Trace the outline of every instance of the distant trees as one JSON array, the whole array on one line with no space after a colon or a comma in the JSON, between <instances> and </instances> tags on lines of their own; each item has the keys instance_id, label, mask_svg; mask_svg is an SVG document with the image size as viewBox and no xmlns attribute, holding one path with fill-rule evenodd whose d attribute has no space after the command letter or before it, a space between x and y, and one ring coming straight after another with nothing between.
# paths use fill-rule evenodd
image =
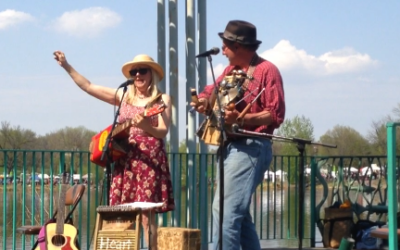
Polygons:
<instances>
[{"instance_id":1,"label":"distant trees","mask_svg":"<svg viewBox=\"0 0 400 250\"><path fill-rule=\"evenodd\" d=\"M307 146L305 151L306 155L316 154L323 155L385 155L387 151L387 145L386 124L390 121L396 122L400 121L400 103L392 109L393 117L388 115L376 121L372 121L371 129L366 136L361 135L358 131L348 126L336 125L318 139L314 138L314 127L311 120L306 117L298 115L292 118L287 118L276 132L277 135L289 138L295 137L319 142L337 145L335 149L323 147ZM2 121L0 129L0 149L29 149L52 150L84 151L88 150L91 139L97 132L88 129L84 127L66 127L39 137L34 131L16 126L11 126L10 122ZM274 140L273 151L274 155L298 155L298 151L295 143L291 143L287 141L281 142ZM186 142L182 141L179 146L179 153L186 153ZM400 133L397 133L399 144L397 148L400 154ZM10 156L8 165L13 162ZM216 152L215 147L210 152Z\"/></svg>"},{"instance_id":2,"label":"distant trees","mask_svg":"<svg viewBox=\"0 0 400 250\"><path fill-rule=\"evenodd\" d=\"M0 134L0 149L32 149L35 147L36 137L36 133L28 129L23 129L19 126L12 127L9 122L4 121L1 123Z\"/></svg>"},{"instance_id":3,"label":"distant trees","mask_svg":"<svg viewBox=\"0 0 400 250\"><path fill-rule=\"evenodd\" d=\"M397 117L394 118L390 116L386 116L380 120L372 122L372 130L368 133L367 137L371 145L372 150L371 150L373 154L378 155L386 155L387 153L387 128L386 126L388 122L399 122L400 120L400 113L397 113ZM397 128L396 130L397 154L400 154L400 128ZM396 113L397 107L393 110L396 115Z\"/></svg>"},{"instance_id":4,"label":"distant trees","mask_svg":"<svg viewBox=\"0 0 400 250\"><path fill-rule=\"evenodd\" d=\"M337 145L337 148L320 147L319 154L326 155L335 155L339 156L352 155L367 155L371 154L371 147L367 139L366 139L357 131L350 127L337 125L331 130L328 130L324 135L320 137L320 141L328 144Z\"/></svg>"},{"instance_id":5,"label":"distant trees","mask_svg":"<svg viewBox=\"0 0 400 250\"><path fill-rule=\"evenodd\" d=\"M19 126L11 126L9 122L2 121L0 129L0 149L24 149L57 150L63 150L84 151L88 150L91 139L96 133L81 126L76 128L68 127L49 133L44 136L37 136L36 133L28 129L24 129Z\"/></svg>"},{"instance_id":6,"label":"distant trees","mask_svg":"<svg viewBox=\"0 0 400 250\"><path fill-rule=\"evenodd\" d=\"M71 127L67 127L48 134L40 138L40 145L41 149L52 150L61 150L84 151L88 151L91 139L97 132L89 130L82 126L73 128Z\"/></svg>"},{"instance_id":7,"label":"distant trees","mask_svg":"<svg viewBox=\"0 0 400 250\"><path fill-rule=\"evenodd\" d=\"M297 144L293 141L287 140L282 140L282 142L276 141L273 144L273 153L276 155L289 155L293 156L293 160L290 164L291 158L286 158L281 162L279 158L276 163L278 169L274 169L271 166L271 170L277 171L279 169L290 173L288 177L290 182L295 182L297 174L296 172L297 166L294 164L300 152L297 148ZM286 119L284 123L280 127L277 132L277 135L287 138L299 138L307 140L314 140L313 134L314 130L311 120L303 116L296 116L291 119ZM309 147L305 147L304 156L307 156L308 152L309 152L313 149Z\"/></svg>"},{"instance_id":8,"label":"distant trees","mask_svg":"<svg viewBox=\"0 0 400 250\"><path fill-rule=\"evenodd\" d=\"M303 116L296 116L291 119L286 119L284 123L280 127L277 132L277 135L287 138L295 138L293 137L309 140L314 140L313 131L314 133L314 128L310 119ZM274 154L285 155L298 155L299 151L296 147L296 143L292 143L283 139L283 142L276 143L274 144L279 144L274 149ZM306 152L310 153L312 149L307 146Z\"/></svg>"},{"instance_id":9,"label":"distant trees","mask_svg":"<svg viewBox=\"0 0 400 250\"><path fill-rule=\"evenodd\" d=\"M353 155L387 155L387 132L386 124L389 122L400 122L400 103L392 109L392 111L394 116L387 115L380 119L372 122L371 129L366 136L361 135L356 129L346 126L336 125L331 129L329 130L316 141L329 144L337 145L337 148L318 147L310 146L306 147L306 154L309 155L315 153L319 155L336 155L340 156ZM298 138L314 140L313 127L311 120L303 116L295 116L293 119L287 118L285 121L277 131L275 134L286 137L298 137ZM294 143L273 143L273 151L275 155L297 155L297 150ZM397 128L397 153L400 154L400 128Z\"/></svg>"},{"instance_id":10,"label":"distant trees","mask_svg":"<svg viewBox=\"0 0 400 250\"><path fill-rule=\"evenodd\" d=\"M371 148L372 154L379 155L385 155L387 152L387 134L386 123L394 120L389 116L387 116L378 121L373 121L371 127L372 128L369 132L367 136L368 139L371 144Z\"/></svg>"},{"instance_id":11,"label":"distant trees","mask_svg":"<svg viewBox=\"0 0 400 250\"><path fill-rule=\"evenodd\" d=\"M31 130L22 128L19 126L11 126L9 122L3 121L0 128L0 149L9 150L21 149L22 150L32 150L27 152L25 152L23 157L23 152L13 151L8 152L4 151L0 156L0 165L5 167L7 173L11 173L14 168L19 169L24 165L29 166L33 169L42 164L50 167L50 160L51 156L48 154L39 154L34 152L33 150L60 150L73 151L87 151L92 137L97 133L82 127L75 128L67 127L54 132L49 133L44 136L39 136ZM56 159L59 160L57 155Z\"/></svg>"},{"instance_id":12,"label":"distant trees","mask_svg":"<svg viewBox=\"0 0 400 250\"><path fill-rule=\"evenodd\" d=\"M32 131L27 129L23 129L18 126L12 127L9 122L1 122L0 135L0 149L33 149L35 145L36 138L36 134ZM3 153L5 154L0 155L0 162L6 169L6 173L11 173L15 165L21 165L21 159L15 154L7 153Z\"/></svg>"}]
</instances>

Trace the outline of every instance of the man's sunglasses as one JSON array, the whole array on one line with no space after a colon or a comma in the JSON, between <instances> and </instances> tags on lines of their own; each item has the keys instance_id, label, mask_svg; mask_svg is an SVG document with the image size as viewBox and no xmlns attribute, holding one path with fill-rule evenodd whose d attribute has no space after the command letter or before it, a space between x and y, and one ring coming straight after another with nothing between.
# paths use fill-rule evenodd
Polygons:
<instances>
[{"instance_id":1,"label":"man's sunglasses","mask_svg":"<svg viewBox=\"0 0 400 250\"><path fill-rule=\"evenodd\" d=\"M139 69L133 69L129 71L130 76L136 76L138 72L141 76L142 75L148 74L147 73L149 69L147 68L141 68Z\"/></svg>"}]
</instances>

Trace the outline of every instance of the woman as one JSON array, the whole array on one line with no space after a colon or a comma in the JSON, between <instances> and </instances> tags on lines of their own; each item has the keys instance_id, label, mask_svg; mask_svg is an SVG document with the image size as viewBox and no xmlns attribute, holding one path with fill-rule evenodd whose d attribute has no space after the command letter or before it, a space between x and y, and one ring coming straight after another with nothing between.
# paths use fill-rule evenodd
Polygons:
<instances>
[{"instance_id":1,"label":"woman","mask_svg":"<svg viewBox=\"0 0 400 250\"><path fill-rule=\"evenodd\" d=\"M148 202L163 203L163 206L154 212L161 213L173 210L175 206L173 196L171 180L163 139L168 133L171 117L171 104L170 97L165 94L161 95L161 100L166 106L162 113L149 117L144 116L145 105L160 93L156 84L163 78L164 74L162 67L147 55L138 55L131 61L124 64L121 71L125 77L134 81L134 85L129 85L126 95L121 101L123 90L119 89L115 98L116 89L106 87L93 84L83 76L78 73L67 61L63 52L55 50L54 55L59 65L63 67L77 85L85 92L101 100L116 106L122 103L118 120L119 124L131 120L131 126L129 130L129 148L126 155L115 162L110 193L110 205L115 205L134 202ZM154 250L157 246L157 226L155 220L154 213L142 213L142 225L144 229L146 239L148 243L149 222L151 225L151 239L150 244Z\"/></svg>"}]
</instances>

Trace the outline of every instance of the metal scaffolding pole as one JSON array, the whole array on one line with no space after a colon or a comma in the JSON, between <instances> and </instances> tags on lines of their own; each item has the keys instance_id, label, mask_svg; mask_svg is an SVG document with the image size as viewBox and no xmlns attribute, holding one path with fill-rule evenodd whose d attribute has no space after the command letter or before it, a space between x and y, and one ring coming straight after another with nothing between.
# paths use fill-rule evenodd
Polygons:
<instances>
[{"instance_id":1,"label":"metal scaffolding pole","mask_svg":"<svg viewBox=\"0 0 400 250\"><path fill-rule=\"evenodd\" d=\"M157 62L161 65L165 72L166 72L166 32L165 28L166 24L165 17L166 8L165 4L165 0L157 0L157 41L158 39L157 48ZM163 93L167 93L166 84L166 76L159 84L159 88Z\"/></svg>"},{"instance_id":2,"label":"metal scaffolding pole","mask_svg":"<svg viewBox=\"0 0 400 250\"><path fill-rule=\"evenodd\" d=\"M187 164L187 170L188 174L187 178L188 188L187 195L188 207L187 205L188 213L188 226L192 228L197 228L197 218L195 202L196 192L196 173L197 167L195 165L196 141L195 131L196 127L196 116L189 113L190 106L188 105L191 99L191 95L190 88L195 88L196 84L195 53L195 33L196 29L194 13L194 0L186 0L186 66L186 120L187 124L186 135L186 141L188 157Z\"/></svg>"},{"instance_id":3,"label":"metal scaffolding pole","mask_svg":"<svg viewBox=\"0 0 400 250\"><path fill-rule=\"evenodd\" d=\"M198 52L207 51L207 36L206 13L206 0L198 0L197 5L198 41ZM208 185L207 170L207 154L208 150L207 145L200 141L199 146L201 155L200 162L200 169L199 167L200 175L200 187L205 187ZM199 218L201 234L201 246L202 250L208 250L208 213L200 213L200 218ZM207 85L207 62L205 57L201 57L198 61L198 89L201 90ZM206 201L200 205L200 211L207 211L208 207L207 201L208 201L207 195L209 194L205 191L199 193L200 201ZM198 119L205 119L202 116ZM204 188L201 190L209 190Z\"/></svg>"},{"instance_id":4,"label":"metal scaffolding pole","mask_svg":"<svg viewBox=\"0 0 400 250\"><path fill-rule=\"evenodd\" d=\"M169 0L169 69L169 83L170 93L172 108L172 122L170 128L170 150L168 150L172 153L179 153L179 126L178 128L179 114L177 108L179 105L179 97L178 78L179 75L178 66L178 15L177 0ZM175 183L173 184L181 183L181 174L178 159L170 158L171 163L172 171L174 174L173 179ZM176 191L181 189L175 185L174 199L176 204L181 204L180 194ZM174 224L177 225L181 222L181 217L179 213L174 213Z\"/></svg>"}]
</instances>

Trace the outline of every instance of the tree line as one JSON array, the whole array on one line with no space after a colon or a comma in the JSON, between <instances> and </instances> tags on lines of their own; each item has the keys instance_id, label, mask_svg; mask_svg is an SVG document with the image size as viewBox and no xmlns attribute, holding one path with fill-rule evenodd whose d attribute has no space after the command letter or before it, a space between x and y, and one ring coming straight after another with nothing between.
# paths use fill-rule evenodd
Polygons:
<instances>
[{"instance_id":1,"label":"tree line","mask_svg":"<svg viewBox=\"0 0 400 250\"><path fill-rule=\"evenodd\" d=\"M81 126L76 128L68 127L49 133L43 136L39 136L34 131L18 126L12 126L10 122L2 121L0 129L0 149L5 151L0 156L0 176L4 173L11 175L17 175L21 174L23 170L22 166L26 166L28 173L32 176L41 171L42 165L46 172L52 168L58 172L57 165L64 169L60 172L77 173L77 168L73 169L73 165L77 166L79 156L67 152L62 155L70 155L68 160L63 160L60 154L44 153L38 153L34 150L47 151L70 151L75 152L84 151L88 151L91 140L91 138L97 133ZM24 153L19 151L7 152L6 150L22 150L31 151ZM83 170L85 173L89 170L86 163ZM12 171L16 169L15 173Z\"/></svg>"},{"instance_id":2,"label":"tree line","mask_svg":"<svg viewBox=\"0 0 400 250\"><path fill-rule=\"evenodd\" d=\"M335 156L357 156L380 155L387 155L387 139L386 126L388 122L400 122L400 102L392 110L392 115L387 115L378 120L373 120L371 123L371 128L366 135L362 135L355 129L349 126L337 125L330 129L317 140L316 141L313 134L314 128L311 120L303 116L295 116L294 118L286 119L277 132L277 135L291 138L294 137L305 139L328 144L337 145L337 148L331 148L319 146L312 146L306 147L306 155L312 155ZM273 149L275 155L297 155L298 151L295 144L281 142L283 143L274 143ZM397 144L397 154L400 154L400 137L399 128L397 128L396 138Z\"/></svg>"},{"instance_id":3,"label":"tree line","mask_svg":"<svg viewBox=\"0 0 400 250\"><path fill-rule=\"evenodd\" d=\"M292 118L286 118L285 121L276 132L276 135L289 138L295 137L323 143L337 145L337 148L315 147L316 146L306 147L306 154L311 155L315 154L322 155L386 155L387 151L387 145L386 124L389 122L400 122L400 102L392 111L393 115L387 115L376 121L372 121L371 128L366 135L362 135L355 129L349 126L335 125L318 139L314 138L314 128L312 122L309 118L299 115ZM10 122L2 120L0 130L0 149L50 150L87 151L92 138L97 132L86 128L82 126L76 127L66 127L46 134L42 136L38 135L32 130L16 125L12 126ZM297 155L298 151L295 144L277 140L274 140L273 146L274 154L279 155ZM186 152L186 144L184 140L179 146L179 152ZM399 133L397 133L398 141L400 141Z\"/></svg>"}]
</instances>

